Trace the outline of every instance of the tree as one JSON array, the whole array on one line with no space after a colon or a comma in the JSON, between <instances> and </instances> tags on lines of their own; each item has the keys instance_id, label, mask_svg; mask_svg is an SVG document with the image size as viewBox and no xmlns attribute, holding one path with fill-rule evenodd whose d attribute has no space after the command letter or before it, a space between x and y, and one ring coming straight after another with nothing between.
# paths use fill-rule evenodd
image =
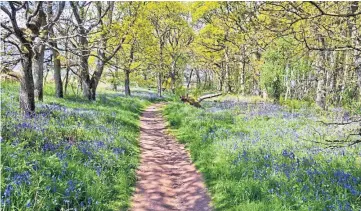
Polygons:
<instances>
[{"instance_id":1,"label":"tree","mask_svg":"<svg viewBox=\"0 0 361 211\"><path fill-rule=\"evenodd\" d=\"M4 39L4 42L11 44L18 50L22 67L22 73L20 79L20 109L25 114L32 114L35 110L35 100L33 70L36 74L36 84L35 82L36 93L40 100L42 100L42 88L43 80L42 72L44 44L46 40L46 33L42 31L45 24L46 17L43 8L43 2L32 3L30 2L8 2L7 5L1 3L1 9L6 15L8 19L1 22L1 27L6 30L7 33ZM49 19L48 26L52 25L59 18L63 8L60 6L57 14L54 19ZM20 15L26 14L24 18L26 28L20 28L18 23L21 19ZM59 5L63 5L63 3L59 3Z\"/></svg>"},{"instance_id":2,"label":"tree","mask_svg":"<svg viewBox=\"0 0 361 211\"><path fill-rule=\"evenodd\" d=\"M53 14L53 2L49 1L48 3L47 1L47 23L48 23L47 27L49 35L49 43L51 47L52 53L52 57L54 69L55 92L55 96L59 98L63 98L63 86L61 76L61 67L60 54L59 52L57 43L55 39L54 27L53 26L56 21L60 18L60 15L63 10L65 6L65 2L59 2L58 7L58 12L54 17Z\"/></svg>"},{"instance_id":3,"label":"tree","mask_svg":"<svg viewBox=\"0 0 361 211\"><path fill-rule=\"evenodd\" d=\"M166 52L169 46L169 41L173 42L174 51L179 46L176 42L182 39L177 35L175 35L181 26L187 26L184 17L186 10L184 6L181 2L152 2L147 4L147 16L150 21L152 25L153 36L157 41L157 52L156 56L157 64L157 91L159 96L162 96L162 87L164 75L166 72L167 66L170 67L173 65L173 69L175 72L175 60L177 56L175 52L173 55L173 61L170 54ZM169 70L171 76L174 80L174 75ZM172 32L173 34L172 38L170 37Z\"/></svg>"}]
</instances>

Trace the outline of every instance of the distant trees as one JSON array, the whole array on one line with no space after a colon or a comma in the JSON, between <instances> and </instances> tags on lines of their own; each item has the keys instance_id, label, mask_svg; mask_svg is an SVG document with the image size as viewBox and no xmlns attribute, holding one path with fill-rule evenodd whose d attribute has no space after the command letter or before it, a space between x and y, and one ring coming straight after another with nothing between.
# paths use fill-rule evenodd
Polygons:
<instances>
[{"instance_id":1,"label":"distant trees","mask_svg":"<svg viewBox=\"0 0 361 211\"><path fill-rule=\"evenodd\" d=\"M352 99L361 99L359 78L360 60L360 32L361 18L359 2L353 2L221 2L201 2L193 4L193 15L202 27L197 33L196 40L199 57L206 58L202 61L212 65L210 70L219 76L212 80L217 83L220 90L249 94L259 94L264 93L277 98L313 99L320 108L325 109L331 104L341 104ZM234 64L238 59L238 65Z\"/></svg>"},{"instance_id":2,"label":"distant trees","mask_svg":"<svg viewBox=\"0 0 361 211\"><path fill-rule=\"evenodd\" d=\"M69 85L76 95L80 90L83 96L90 100L95 100L98 85L110 70L114 86L122 78L124 82L124 91L126 95L131 95L130 86L132 77L157 85L158 96L162 96L163 89L168 89L174 93L186 80L186 87L191 87L192 81L196 80L196 88L213 89L236 93L271 96L277 101L284 99L303 99L314 101L320 108L325 109L330 105L341 105L361 98L361 10L359 2L221 2L66 2L5 2L1 3L1 11L5 18L1 21L3 47L2 52L5 73L21 62L22 69L20 97L20 108L27 114L35 111L35 98L42 100L44 63L50 64L54 72L55 92L56 97L63 97Z\"/></svg>"},{"instance_id":3,"label":"distant trees","mask_svg":"<svg viewBox=\"0 0 361 211\"><path fill-rule=\"evenodd\" d=\"M311 66L309 70L308 78L301 76L305 79L294 82L299 82L306 86L306 93L312 93L311 89L315 89L315 95L314 99L316 103L320 108L324 109L330 104L341 104L343 100L354 98L361 99L361 95L355 91L360 89L360 85L356 83L359 79L357 70L359 66L356 61L361 53L360 45L357 41L361 38L359 34L361 23L360 9L357 2L281 2L277 3L263 3L260 7L260 12L270 18L269 22L263 25L267 31L271 32L273 37L291 37L296 41L295 45L299 45L303 48L299 54L308 55L308 60Z\"/></svg>"}]
</instances>

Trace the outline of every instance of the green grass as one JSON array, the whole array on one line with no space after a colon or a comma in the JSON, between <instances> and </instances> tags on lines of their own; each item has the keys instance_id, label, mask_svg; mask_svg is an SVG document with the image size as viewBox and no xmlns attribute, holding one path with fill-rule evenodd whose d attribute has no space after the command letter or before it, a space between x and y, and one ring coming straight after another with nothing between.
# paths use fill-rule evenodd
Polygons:
<instances>
[{"instance_id":1,"label":"green grass","mask_svg":"<svg viewBox=\"0 0 361 211\"><path fill-rule=\"evenodd\" d=\"M206 109L197 109L191 106L178 103L171 103L164 109L164 114L168 121L172 132L176 135L180 142L185 144L190 151L191 156L197 167L202 172L211 195L213 204L216 210L319 210L361 210L361 204L361 162L359 158L361 150L360 146L338 149L324 149L321 145L313 143L320 138L312 133L312 128L316 128L321 134L328 134L330 129L316 122L312 118L298 117L283 117L281 111L273 116L252 115L243 110L237 116L235 108L211 112Z\"/></svg>"},{"instance_id":2,"label":"green grass","mask_svg":"<svg viewBox=\"0 0 361 211\"><path fill-rule=\"evenodd\" d=\"M18 91L20 86L15 83L2 82L1 97L1 120L2 124L1 139L1 210L120 210L128 208L135 183L135 170L139 162L139 148L138 144L139 128L139 116L143 108L151 103L149 101L138 98L132 98L120 97L118 93L110 91L101 90L95 102L90 102L78 96L68 96L62 100L54 97L54 89L52 85L45 85L44 102L36 102L36 114L34 118L23 117L19 113Z\"/></svg>"}]
</instances>

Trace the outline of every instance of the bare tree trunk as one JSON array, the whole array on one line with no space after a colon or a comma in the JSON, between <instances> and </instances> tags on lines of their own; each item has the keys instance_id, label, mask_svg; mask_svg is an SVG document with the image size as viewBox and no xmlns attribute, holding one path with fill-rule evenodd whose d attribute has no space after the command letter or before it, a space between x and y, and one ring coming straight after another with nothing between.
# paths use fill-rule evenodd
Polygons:
<instances>
[{"instance_id":1,"label":"bare tree trunk","mask_svg":"<svg viewBox=\"0 0 361 211\"><path fill-rule=\"evenodd\" d=\"M64 92L65 96L67 93L67 89L69 81L69 72L70 70L68 66L66 69L65 81Z\"/></svg>"},{"instance_id":2,"label":"bare tree trunk","mask_svg":"<svg viewBox=\"0 0 361 211\"><path fill-rule=\"evenodd\" d=\"M89 47L88 44L87 35L85 29L81 26L79 31L80 33L79 42L80 40L80 51L81 49L80 58L80 69L81 85L84 98L85 96L88 100L92 100L91 80L89 74L89 68L88 61L90 53Z\"/></svg>"},{"instance_id":3,"label":"bare tree trunk","mask_svg":"<svg viewBox=\"0 0 361 211\"><path fill-rule=\"evenodd\" d=\"M245 64L245 59L243 56L243 60L240 62L241 66L241 81L240 79L241 85L241 91L242 95L245 95L245 70L246 62Z\"/></svg>"},{"instance_id":4,"label":"bare tree trunk","mask_svg":"<svg viewBox=\"0 0 361 211\"><path fill-rule=\"evenodd\" d=\"M77 4L74 2L70 2L71 5L73 13L78 25L79 40L80 54L80 73L81 83L83 94L83 96L90 100L93 98L91 80L89 74L89 70L88 61L90 53L89 46L89 44L87 36L87 31L83 22L85 13L84 8L78 8Z\"/></svg>"},{"instance_id":5,"label":"bare tree trunk","mask_svg":"<svg viewBox=\"0 0 361 211\"><path fill-rule=\"evenodd\" d=\"M125 93L126 96L130 96L131 95L130 86L130 70L126 69L124 71L125 75L125 79L124 83Z\"/></svg>"},{"instance_id":6,"label":"bare tree trunk","mask_svg":"<svg viewBox=\"0 0 361 211\"><path fill-rule=\"evenodd\" d=\"M32 70L32 60L33 54L30 50L29 53L26 54L22 56L22 66L23 70L22 72L22 76L20 80L20 93L19 97L20 105L20 109L24 115L32 115L35 111L34 87L34 84Z\"/></svg>"},{"instance_id":7,"label":"bare tree trunk","mask_svg":"<svg viewBox=\"0 0 361 211\"><path fill-rule=\"evenodd\" d=\"M44 53L45 47L44 45L40 45L35 51L33 58L33 62L32 66L33 70L35 87L35 96L39 101L43 101L43 89L44 65Z\"/></svg>"},{"instance_id":8,"label":"bare tree trunk","mask_svg":"<svg viewBox=\"0 0 361 211\"><path fill-rule=\"evenodd\" d=\"M286 64L285 71L286 73L284 81L285 88L286 86L285 100L287 100L289 95L291 91L290 90L290 81L289 77L290 79L289 73L290 71L289 64Z\"/></svg>"},{"instance_id":9,"label":"bare tree trunk","mask_svg":"<svg viewBox=\"0 0 361 211\"><path fill-rule=\"evenodd\" d=\"M324 110L326 109L326 95L325 76L325 69L326 55L326 51L320 51L318 52L317 71L317 83L316 100L316 104L321 108ZM325 41L323 37L320 37L319 40L322 44L323 47L325 47Z\"/></svg>"},{"instance_id":10,"label":"bare tree trunk","mask_svg":"<svg viewBox=\"0 0 361 211\"><path fill-rule=\"evenodd\" d=\"M59 56L60 55L57 49L57 42L54 40L50 40L50 42L49 42L52 47L52 56L54 67L54 71L55 91L55 96L59 98L63 98L63 86L61 76L61 62ZM47 18L48 26L52 20L53 16L53 2L48 2L47 5L47 14L48 16ZM53 26L49 26L48 29L48 34L50 39L54 37L54 33Z\"/></svg>"},{"instance_id":11,"label":"bare tree trunk","mask_svg":"<svg viewBox=\"0 0 361 211\"><path fill-rule=\"evenodd\" d=\"M222 71L219 77L219 84L218 91L223 91L224 77L223 70L220 71Z\"/></svg>"},{"instance_id":12,"label":"bare tree trunk","mask_svg":"<svg viewBox=\"0 0 361 211\"><path fill-rule=\"evenodd\" d=\"M157 92L159 97L162 97L162 73L159 72L157 76Z\"/></svg>"},{"instance_id":13,"label":"bare tree trunk","mask_svg":"<svg viewBox=\"0 0 361 211\"><path fill-rule=\"evenodd\" d=\"M41 42L47 38L48 32L42 28L46 25L46 15L41 4L38 14L37 14L35 23L33 27L35 29L36 27L36 30L32 30L32 35L34 38L33 50L34 52L32 64L33 74L34 74L35 90L35 96L39 101L43 101L43 88L44 66L44 57L45 45Z\"/></svg>"},{"instance_id":14,"label":"bare tree trunk","mask_svg":"<svg viewBox=\"0 0 361 211\"><path fill-rule=\"evenodd\" d=\"M227 90L228 92L232 92L231 83L231 76L230 72L229 63L228 48L226 48L225 53L225 72L227 79Z\"/></svg>"},{"instance_id":15,"label":"bare tree trunk","mask_svg":"<svg viewBox=\"0 0 361 211\"><path fill-rule=\"evenodd\" d=\"M83 52L81 56L80 62L81 70L81 82L83 94L84 98L85 96L88 100L92 100L91 86L89 74L88 59L88 53L82 51L87 51L84 49L81 51Z\"/></svg>"},{"instance_id":16,"label":"bare tree trunk","mask_svg":"<svg viewBox=\"0 0 361 211\"><path fill-rule=\"evenodd\" d=\"M117 86L117 81L118 69L117 67L114 71L114 73L112 75L112 80L113 90L116 91L117 91L118 87Z\"/></svg>"},{"instance_id":17,"label":"bare tree trunk","mask_svg":"<svg viewBox=\"0 0 361 211\"><path fill-rule=\"evenodd\" d=\"M91 100L95 101L96 99L96 92L98 85L100 81L101 76L104 69L105 64L104 63L100 58L98 61L97 68L97 70L95 71L93 76L90 81L91 95Z\"/></svg>"},{"instance_id":18,"label":"bare tree trunk","mask_svg":"<svg viewBox=\"0 0 361 211\"><path fill-rule=\"evenodd\" d=\"M259 96L260 94L259 82L261 78L260 78L261 76L259 71L255 69L254 68L253 83L253 89L254 95L255 95ZM261 60L261 53L257 51L255 54L255 56L258 62L259 61ZM257 77L258 75L258 79Z\"/></svg>"},{"instance_id":19,"label":"bare tree trunk","mask_svg":"<svg viewBox=\"0 0 361 211\"><path fill-rule=\"evenodd\" d=\"M112 82L113 90L116 91L117 91L117 81L118 77L119 69L118 67L115 67L114 72L112 74ZM119 56L116 56L115 58L116 64L119 64L120 63L119 58Z\"/></svg>"},{"instance_id":20,"label":"bare tree trunk","mask_svg":"<svg viewBox=\"0 0 361 211\"><path fill-rule=\"evenodd\" d=\"M356 49L354 51L354 61L355 71L357 76L357 80L359 95L360 100L361 98L361 51ZM356 17L353 17L352 23L351 36L354 40L354 43L355 47L361 47L360 35L359 28L357 28L357 22ZM351 12L352 14L356 13L359 7L359 2L357 1L353 1L351 4Z\"/></svg>"},{"instance_id":21,"label":"bare tree trunk","mask_svg":"<svg viewBox=\"0 0 361 211\"><path fill-rule=\"evenodd\" d=\"M162 76L163 66L163 52L164 44L165 44L162 38L161 37L159 42L160 54L160 59L159 64L160 70L157 71L159 71L157 77L158 77L157 80L157 92L159 97L162 97L162 80L163 74Z\"/></svg>"},{"instance_id":22,"label":"bare tree trunk","mask_svg":"<svg viewBox=\"0 0 361 211\"><path fill-rule=\"evenodd\" d=\"M59 56L60 55L57 49L57 45L56 41L54 41L49 44L51 44L53 48L52 50L52 54L54 66L54 72L55 90L55 96L58 98L62 98L64 97L63 90L63 85L61 75L61 62ZM50 30L50 34L53 34L52 29ZM67 74L68 76L68 71Z\"/></svg>"},{"instance_id":23,"label":"bare tree trunk","mask_svg":"<svg viewBox=\"0 0 361 211\"><path fill-rule=\"evenodd\" d=\"M330 88L330 93L332 93L332 104L335 104L337 101L337 79L339 76L339 58L340 56L338 51L334 51L336 52L333 52L332 61L332 67L331 78L330 85L329 90Z\"/></svg>"},{"instance_id":24,"label":"bare tree trunk","mask_svg":"<svg viewBox=\"0 0 361 211\"><path fill-rule=\"evenodd\" d=\"M90 100L96 101L96 91L102 75L106 62L112 58L115 54L111 55L108 59L105 53L107 49L107 39L105 33L101 33L99 41L99 47L97 52L98 54L97 66L96 70L90 80ZM102 8L100 3L98 1L97 5L98 19L99 17L100 24L102 28L106 26L105 25L102 19ZM107 24L111 25L112 23L112 15L114 6L114 2L110 2L109 4L110 8L108 14L108 19L109 23ZM124 37L123 40L124 42Z\"/></svg>"},{"instance_id":25,"label":"bare tree trunk","mask_svg":"<svg viewBox=\"0 0 361 211\"><path fill-rule=\"evenodd\" d=\"M112 78L112 85L113 87L112 86L113 91L117 91L118 87L117 88L116 77L116 73L113 73L112 76L113 80Z\"/></svg>"},{"instance_id":26,"label":"bare tree trunk","mask_svg":"<svg viewBox=\"0 0 361 211\"><path fill-rule=\"evenodd\" d=\"M63 98L64 97L63 92L63 85L61 77L61 62L59 56L60 55L58 51L54 49L53 50L53 56L52 54L54 65L54 72L55 90L55 96L59 98ZM55 44L54 42L53 45L56 49L57 45L56 42Z\"/></svg>"},{"instance_id":27,"label":"bare tree trunk","mask_svg":"<svg viewBox=\"0 0 361 211\"><path fill-rule=\"evenodd\" d=\"M171 79L171 90L174 95L175 92L175 82L176 78L175 77L176 67L176 63L174 58L172 59L173 61L171 67L170 75Z\"/></svg>"},{"instance_id":28,"label":"bare tree trunk","mask_svg":"<svg viewBox=\"0 0 361 211\"><path fill-rule=\"evenodd\" d=\"M187 79L187 97L188 95L188 94L191 82L192 78L193 70L192 68L189 76Z\"/></svg>"},{"instance_id":29,"label":"bare tree trunk","mask_svg":"<svg viewBox=\"0 0 361 211\"><path fill-rule=\"evenodd\" d=\"M359 94L359 99L361 99L361 54L360 56L361 52L360 51L356 51L356 49L354 55L354 60L355 70L357 75L357 79Z\"/></svg>"},{"instance_id":30,"label":"bare tree trunk","mask_svg":"<svg viewBox=\"0 0 361 211\"><path fill-rule=\"evenodd\" d=\"M196 83L197 83L196 87L199 88L201 87L201 81L200 74L198 68L195 69L196 77Z\"/></svg>"},{"instance_id":31,"label":"bare tree trunk","mask_svg":"<svg viewBox=\"0 0 361 211\"><path fill-rule=\"evenodd\" d=\"M204 71L205 77L204 84L203 88L206 89L207 88L208 80L208 71L206 71L208 70Z\"/></svg>"}]
</instances>

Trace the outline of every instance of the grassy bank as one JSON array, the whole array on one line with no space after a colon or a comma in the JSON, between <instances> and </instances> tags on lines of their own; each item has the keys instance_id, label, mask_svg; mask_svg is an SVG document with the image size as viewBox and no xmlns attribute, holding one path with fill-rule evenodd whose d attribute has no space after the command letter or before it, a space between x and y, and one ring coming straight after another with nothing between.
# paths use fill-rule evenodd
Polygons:
<instances>
[{"instance_id":1,"label":"grassy bank","mask_svg":"<svg viewBox=\"0 0 361 211\"><path fill-rule=\"evenodd\" d=\"M303 111L291 112L279 106L271 104L258 104L231 101L216 103L203 103L204 109L197 109L187 105L176 103L169 104L165 109L164 113L176 137L189 148L193 160L204 176L210 191L214 205L217 210L345 210L361 210L361 196L361 147L356 145L345 148L327 149L321 144L314 141L321 141L321 136L325 138L334 138L339 135L346 134L349 128L337 129L332 126L327 126L315 121L326 118L307 110ZM358 125L349 125L353 127Z\"/></svg>"},{"instance_id":2,"label":"grassy bank","mask_svg":"<svg viewBox=\"0 0 361 211\"><path fill-rule=\"evenodd\" d=\"M1 137L1 203L2 210L115 210L124 209L129 205L129 201L135 181L135 169L138 164L138 156L139 116L143 107L149 104L149 101L138 98L125 98L114 92L104 91L99 94L96 102L90 102L73 95L64 99L54 98L54 89L50 86L45 87L44 103L37 102L36 114L34 118L23 117L19 114L18 89L18 84L2 82L1 97L1 120L2 124Z\"/></svg>"}]
</instances>

